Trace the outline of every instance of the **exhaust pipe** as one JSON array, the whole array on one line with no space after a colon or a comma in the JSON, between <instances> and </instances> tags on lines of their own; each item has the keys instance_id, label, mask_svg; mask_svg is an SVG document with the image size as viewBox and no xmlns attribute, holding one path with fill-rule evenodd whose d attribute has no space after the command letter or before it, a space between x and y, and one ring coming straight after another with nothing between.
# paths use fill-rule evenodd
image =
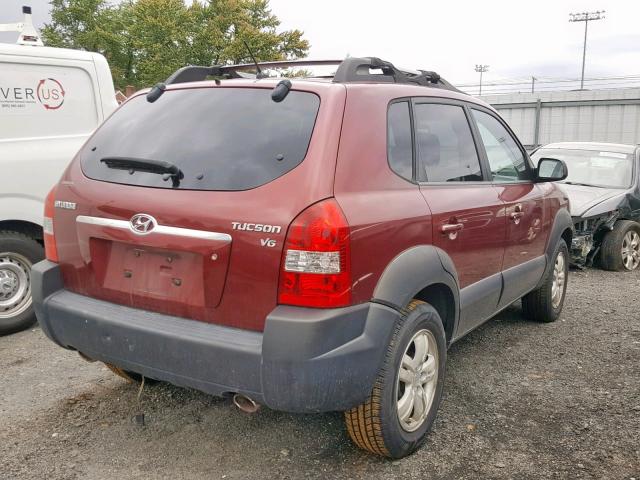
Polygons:
<instances>
[{"instance_id":1,"label":"exhaust pipe","mask_svg":"<svg viewBox=\"0 0 640 480\"><path fill-rule=\"evenodd\" d=\"M258 411L260 407L260 405L250 398L242 394L237 393L233 397L233 402L236 407L240 410L246 413L252 414Z\"/></svg>"}]
</instances>

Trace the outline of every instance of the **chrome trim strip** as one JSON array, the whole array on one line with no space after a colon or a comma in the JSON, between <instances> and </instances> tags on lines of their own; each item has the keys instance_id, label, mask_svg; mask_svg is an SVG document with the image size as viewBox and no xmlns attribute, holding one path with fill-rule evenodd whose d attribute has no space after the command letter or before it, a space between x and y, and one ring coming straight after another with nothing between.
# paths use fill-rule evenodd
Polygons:
<instances>
[{"instance_id":1,"label":"chrome trim strip","mask_svg":"<svg viewBox=\"0 0 640 480\"><path fill-rule=\"evenodd\" d=\"M232 238L229 234L199 230L189 229L179 227L167 226L158 224L148 235L156 233L174 236L184 237L216 241L231 242ZM126 230L138 235L132 228L130 221L98 217L80 215L76 217L76 222L92 225L108 227Z\"/></svg>"}]
</instances>

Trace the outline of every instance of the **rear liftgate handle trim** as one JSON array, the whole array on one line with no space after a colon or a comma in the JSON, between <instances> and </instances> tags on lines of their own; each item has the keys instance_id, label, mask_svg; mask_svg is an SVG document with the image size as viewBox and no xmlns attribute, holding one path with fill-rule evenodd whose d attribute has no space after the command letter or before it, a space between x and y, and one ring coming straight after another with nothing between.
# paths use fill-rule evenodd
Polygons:
<instances>
[{"instance_id":1,"label":"rear liftgate handle trim","mask_svg":"<svg viewBox=\"0 0 640 480\"><path fill-rule=\"evenodd\" d=\"M147 234L155 234L153 233L182 237L195 238L199 239L225 242L229 243L232 239L231 235L224 233L214 232L162 225L158 224ZM132 225L130 221L81 215L76 218L76 222L86 224L114 228L128 231L140 235L140 233L133 230Z\"/></svg>"}]
</instances>

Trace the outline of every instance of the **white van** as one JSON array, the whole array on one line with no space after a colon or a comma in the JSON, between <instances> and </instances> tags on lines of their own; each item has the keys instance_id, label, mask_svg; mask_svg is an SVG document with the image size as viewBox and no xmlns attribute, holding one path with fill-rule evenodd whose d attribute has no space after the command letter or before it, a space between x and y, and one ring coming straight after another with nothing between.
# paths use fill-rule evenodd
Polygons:
<instances>
[{"instance_id":1,"label":"white van","mask_svg":"<svg viewBox=\"0 0 640 480\"><path fill-rule=\"evenodd\" d=\"M90 134L117 106L111 74L106 59L99 54L83 51L44 47L30 21L30 9L25 7L25 23L13 24L30 35L21 34L18 45L0 44L0 334L10 333L30 326L36 319L31 305L30 266L44 257L42 237L44 199L51 188L59 179L64 169Z\"/></svg>"}]
</instances>

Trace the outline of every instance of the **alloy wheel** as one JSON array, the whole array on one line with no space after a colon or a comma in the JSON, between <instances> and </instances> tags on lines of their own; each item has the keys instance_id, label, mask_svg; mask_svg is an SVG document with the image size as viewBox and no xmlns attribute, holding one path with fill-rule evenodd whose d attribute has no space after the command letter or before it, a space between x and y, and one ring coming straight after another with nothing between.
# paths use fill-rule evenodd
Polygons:
<instances>
[{"instance_id":1,"label":"alloy wheel","mask_svg":"<svg viewBox=\"0 0 640 480\"><path fill-rule=\"evenodd\" d=\"M434 336L430 331L423 329L414 334L405 351L400 364L396 389L397 414L401 427L408 432L412 432L418 429L425 422L434 399L438 378L438 347Z\"/></svg>"},{"instance_id":2,"label":"alloy wheel","mask_svg":"<svg viewBox=\"0 0 640 480\"><path fill-rule=\"evenodd\" d=\"M551 290L552 304L553 308L556 309L560 306L564 293L564 288L566 280L565 256L563 252L559 252L556 258L553 273L553 281Z\"/></svg>"},{"instance_id":3,"label":"alloy wheel","mask_svg":"<svg viewBox=\"0 0 640 480\"><path fill-rule=\"evenodd\" d=\"M623 238L622 247L622 259L625 269L630 270L635 270L640 264L640 235L634 230L629 230Z\"/></svg>"}]
</instances>

